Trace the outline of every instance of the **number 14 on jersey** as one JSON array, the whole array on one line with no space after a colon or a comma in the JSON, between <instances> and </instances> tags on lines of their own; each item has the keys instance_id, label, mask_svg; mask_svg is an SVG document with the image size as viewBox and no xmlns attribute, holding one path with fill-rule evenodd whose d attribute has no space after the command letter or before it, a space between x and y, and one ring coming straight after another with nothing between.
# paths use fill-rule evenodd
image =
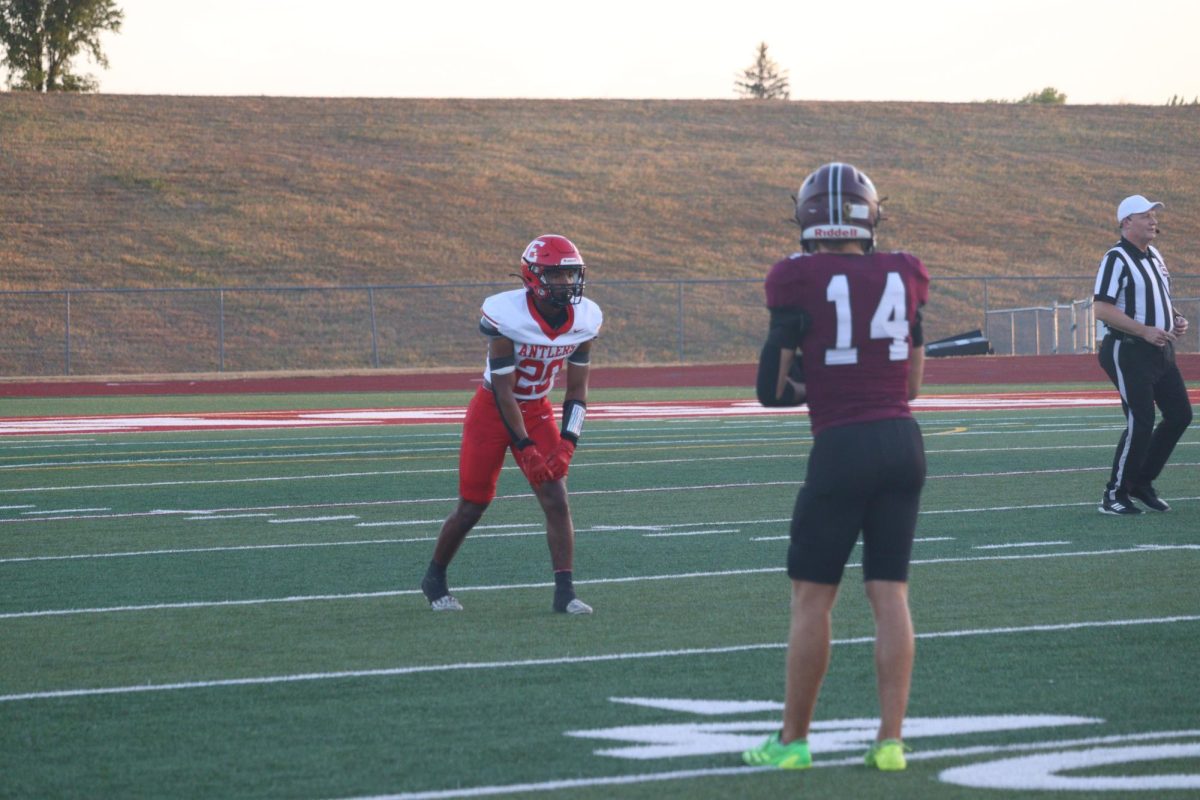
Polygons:
<instances>
[{"instance_id":1,"label":"number 14 on jersey","mask_svg":"<svg viewBox=\"0 0 1200 800\"><path fill-rule=\"evenodd\" d=\"M883 292L872 316L869 334L871 339L890 339L889 360L894 361L906 360L909 356L908 337L911 325L907 318L906 287L898 272L888 272ZM825 364L830 366L858 364L858 349L852 340L852 309L849 280L845 274L834 274L830 279L826 292L826 299L834 304L837 319L836 332L836 346L825 350Z\"/></svg>"}]
</instances>

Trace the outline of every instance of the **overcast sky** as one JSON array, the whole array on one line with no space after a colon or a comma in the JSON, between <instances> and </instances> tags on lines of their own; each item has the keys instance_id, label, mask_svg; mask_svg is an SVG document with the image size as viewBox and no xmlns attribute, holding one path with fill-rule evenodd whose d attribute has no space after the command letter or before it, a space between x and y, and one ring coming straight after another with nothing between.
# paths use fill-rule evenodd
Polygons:
<instances>
[{"instance_id":1,"label":"overcast sky","mask_svg":"<svg viewBox=\"0 0 1200 800\"><path fill-rule=\"evenodd\" d=\"M1173 95L1200 97L1200 61L1196 56L1200 16L1199 0L1162 0L1154 4L1105 0L864 0L822 4L793 0L657 2L653 0L492 0L488 2L436 0L116 0L126 17L122 32L103 37L110 70L81 61L76 65L99 78L101 92L147 94L400 97L733 98L736 73L752 63L758 42L765 41L774 60L789 73L793 100L914 100L960 102L1018 98L1049 85L1066 94L1069 102L1163 104Z\"/></svg>"}]
</instances>

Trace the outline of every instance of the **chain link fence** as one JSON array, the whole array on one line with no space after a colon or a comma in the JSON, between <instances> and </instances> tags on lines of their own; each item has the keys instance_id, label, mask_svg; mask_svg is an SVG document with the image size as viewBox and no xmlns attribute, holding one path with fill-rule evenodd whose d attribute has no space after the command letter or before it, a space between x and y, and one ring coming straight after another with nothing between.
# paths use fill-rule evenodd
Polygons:
<instances>
[{"instance_id":1,"label":"chain link fence","mask_svg":"<svg viewBox=\"0 0 1200 800\"><path fill-rule=\"evenodd\" d=\"M0 314L6 329L0 343L0 377L313 370L465 368L480 366L484 357L477 326L482 298L515 286L498 283L307 287L254 287L134 289L83 289L0 292ZM659 280L589 283L587 293L606 313L597 358L608 364L755 362L767 327L760 279L722 280ZM1089 352L1096 346L1090 299L1091 277L1054 276L1026 278L966 277L933 278L924 324L927 342L982 328L997 354ZM1179 308L1194 323L1179 351L1200 352L1200 279L1174 278Z\"/></svg>"}]
</instances>

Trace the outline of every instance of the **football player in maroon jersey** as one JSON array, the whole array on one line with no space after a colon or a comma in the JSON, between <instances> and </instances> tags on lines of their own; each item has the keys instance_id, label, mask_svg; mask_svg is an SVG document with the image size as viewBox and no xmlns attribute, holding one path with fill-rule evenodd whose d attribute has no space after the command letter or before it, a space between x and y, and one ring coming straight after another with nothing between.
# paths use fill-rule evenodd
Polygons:
<instances>
[{"instance_id":1,"label":"football player in maroon jersey","mask_svg":"<svg viewBox=\"0 0 1200 800\"><path fill-rule=\"evenodd\" d=\"M480 330L489 340L482 385L468 405L460 453L458 506L442 525L421 589L434 611L461 611L463 605L450 593L445 571L466 537L495 496L498 476L509 451L528 480L546 516L546 529L555 581L553 611L571 614L591 614L593 609L574 595L573 577L574 530L564 481L585 419L591 345L603 324L600 306L583 296L586 266L576 246L563 235L543 235L529 243L522 256L521 277L525 287L490 296L483 302ZM567 379L561 430L557 427L548 395L565 364Z\"/></svg>"},{"instance_id":2,"label":"football player in maroon jersey","mask_svg":"<svg viewBox=\"0 0 1200 800\"><path fill-rule=\"evenodd\" d=\"M760 358L756 391L763 406L808 404L814 440L804 482L793 509L787 567L793 586L783 729L743 755L747 764L802 768L812 765L806 738L830 655L831 614L845 566L861 533L865 588L876 622L875 660L881 723L865 763L885 771L906 767L901 729L908 701L914 655L914 636L907 596L908 570L925 470L922 434L908 407L922 384L924 357L920 310L927 299L929 275L920 260L904 252L875 252L875 234L882 215L879 196L867 175L849 164L830 162L808 176L799 189L795 209L803 250L773 265L764 283L771 324ZM803 353L803 384L797 380L796 353Z\"/></svg>"}]
</instances>

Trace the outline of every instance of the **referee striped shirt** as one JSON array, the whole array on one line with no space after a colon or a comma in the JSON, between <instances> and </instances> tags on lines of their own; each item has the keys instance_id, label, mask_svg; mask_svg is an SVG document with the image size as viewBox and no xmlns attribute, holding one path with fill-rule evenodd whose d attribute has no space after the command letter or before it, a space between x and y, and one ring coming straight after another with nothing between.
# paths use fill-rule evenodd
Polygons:
<instances>
[{"instance_id":1,"label":"referee striped shirt","mask_svg":"<svg viewBox=\"0 0 1200 800\"><path fill-rule=\"evenodd\" d=\"M1142 324L1168 331L1173 328L1173 311L1170 299L1169 273L1160 252L1150 244L1144 252L1122 237L1120 241L1106 252L1101 261L1094 290L1094 300L1111 303L1128 316Z\"/></svg>"}]
</instances>

